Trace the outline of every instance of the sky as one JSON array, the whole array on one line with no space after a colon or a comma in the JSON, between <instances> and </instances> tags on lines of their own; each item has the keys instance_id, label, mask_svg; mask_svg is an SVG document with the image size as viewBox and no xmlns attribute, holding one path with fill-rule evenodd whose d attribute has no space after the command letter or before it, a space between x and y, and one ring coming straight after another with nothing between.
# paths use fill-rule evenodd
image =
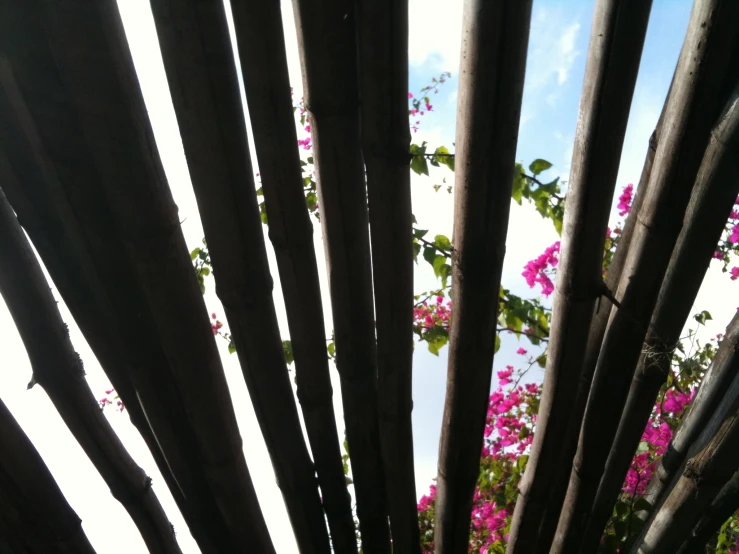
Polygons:
<instances>
[{"instance_id":1,"label":"sky","mask_svg":"<svg viewBox=\"0 0 739 554\"><path fill-rule=\"evenodd\" d=\"M517 159L527 164L536 158L545 158L555 164L546 175L567 181L593 10L592 0L534 1ZM43 457L68 500L82 520L84 528L94 547L102 554L147 552L142 540L124 509L113 499L103 481L63 423L41 387L25 390L32 373L26 352L4 303L0 300L0 331L4 371L0 372L0 395ZM203 235L147 0L118 0L126 31L163 164L179 210L186 241L191 249L199 245ZM453 76L432 99L433 111L425 116L412 141L448 146L453 152L463 0L410 0L410 92L416 92L444 70ZM616 189L639 180L647 143L657 121L678 56L690 12L690 2L683 0L655 0L627 130ZM224 340L218 343L244 443L246 458L277 553L297 552L288 520L236 356L228 354ZM446 377L446 348L436 358L421 344L414 352L414 444L417 494L424 495L435 474ZM528 207L512 204L502 285L521 295L532 296L521 274L524 265L558 239L551 224ZM152 476L154 488L174 526L184 553L199 553L143 441L125 415L106 408L107 417L136 461ZM435 193L431 185L454 178L448 171L432 168L430 177L412 177L413 208L420 228L451 236L453 196L443 190ZM710 311L714 318L704 331L706 336L722 332L736 310L735 286L713 263L695 306ZM69 324L71 339L83 359L91 390L101 398L109 382L53 285L64 320ZM296 96L301 94L300 70L291 3L282 2L290 75ZM315 227L314 237L320 272L328 337L331 331L330 307L320 226ZM496 370L521 359L514 352L519 345L515 338L505 337L493 364ZM275 282L274 297L283 336L288 337L284 305L272 250L265 233ZM418 292L438 287L430 269L421 264L416 272L415 285ZM211 280L205 298L210 312L223 313ZM332 367L337 423L343 432L338 376ZM541 370L530 374L531 381L543 379Z\"/></svg>"}]
</instances>

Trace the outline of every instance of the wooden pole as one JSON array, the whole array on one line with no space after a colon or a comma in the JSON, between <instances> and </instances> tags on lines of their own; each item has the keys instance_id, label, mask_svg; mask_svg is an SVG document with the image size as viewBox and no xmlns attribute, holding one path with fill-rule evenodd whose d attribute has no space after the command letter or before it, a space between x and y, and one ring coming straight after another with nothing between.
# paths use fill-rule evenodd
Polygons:
<instances>
[{"instance_id":1,"label":"wooden pole","mask_svg":"<svg viewBox=\"0 0 739 554\"><path fill-rule=\"evenodd\" d=\"M368 225L367 198L361 144L356 4L349 0L293 0L303 77L305 108L309 114L331 299L336 349L336 363L340 378L346 428L363 552L367 554L388 554L391 549L384 472L378 420L378 375L372 278Z\"/></svg>"},{"instance_id":2,"label":"wooden pole","mask_svg":"<svg viewBox=\"0 0 739 554\"><path fill-rule=\"evenodd\" d=\"M294 356L297 391L313 456L334 550L338 553L357 553L356 531L341 458L325 342L326 332L313 236L313 224L306 208L303 177L297 147L296 123L293 111L282 20L279 2L255 0L235 0L231 2L241 67L269 224L269 237L275 252L286 309L291 342Z\"/></svg>"},{"instance_id":3,"label":"wooden pole","mask_svg":"<svg viewBox=\"0 0 739 554\"><path fill-rule=\"evenodd\" d=\"M217 294L223 305L255 413L265 440L300 552L305 554L330 552L330 544L313 465L303 436L285 359L272 293L273 287L261 223L232 46L229 36L224 5L220 0L171 2L151 0L166 72L196 198L212 262Z\"/></svg>"},{"instance_id":4,"label":"wooden pole","mask_svg":"<svg viewBox=\"0 0 739 554\"><path fill-rule=\"evenodd\" d=\"M723 99L721 91L736 37L733 31L738 23L739 4L722 0L699 0L694 6L687 34L675 74L673 89L665 109L664 132L660 138L648 189L642 206L617 293L620 307L612 312L595 372L581 429L577 453L573 462L569 485L551 554L569 553L577 550L610 450L665 273L682 225L685 212L715 117Z\"/></svg>"},{"instance_id":5,"label":"wooden pole","mask_svg":"<svg viewBox=\"0 0 739 554\"><path fill-rule=\"evenodd\" d=\"M739 191L739 185L733 177L739 169L739 102L735 94L713 131L697 176L692 197L685 216L685 222L673 252L659 295L648 333L614 442L607 461L581 545L581 552L591 552L598 544L615 500L618 495L660 390L670 372L673 351L697 295ZM725 341L730 345L739 325L738 315L727 330ZM699 412L706 409L709 403L690 407L700 420ZM673 448L669 448L661 462L680 454ZM718 368L727 351L725 347L714 362ZM701 387L704 391L711 388L712 379L710 375ZM654 474L661 483L664 468L660 465Z\"/></svg>"},{"instance_id":6,"label":"wooden pole","mask_svg":"<svg viewBox=\"0 0 739 554\"><path fill-rule=\"evenodd\" d=\"M150 552L154 554L177 554L181 552L175 539L173 529L151 486L151 481L128 453L103 414L84 377L82 362L69 339L68 330L62 319L37 259L1 189L0 191L0 291L13 318L29 355L35 380L43 387L65 422L109 487L113 496L124 506L139 530Z\"/></svg>"},{"instance_id":7,"label":"wooden pole","mask_svg":"<svg viewBox=\"0 0 739 554\"><path fill-rule=\"evenodd\" d=\"M408 0L362 0L357 3L362 129L362 150L367 174L378 354L378 417L394 554L420 554L412 427L413 283L412 216L411 206L408 105Z\"/></svg>"},{"instance_id":8,"label":"wooden pole","mask_svg":"<svg viewBox=\"0 0 739 554\"><path fill-rule=\"evenodd\" d=\"M466 0L464 4L455 166L454 249L452 255L452 283L454 303L450 336L446 395L439 451L434 541L436 554L460 554L468 550L472 499L479 472L480 457L491 382L502 268L504 259L514 164L520 116L532 2L512 0L493 2Z\"/></svg>"},{"instance_id":9,"label":"wooden pole","mask_svg":"<svg viewBox=\"0 0 739 554\"><path fill-rule=\"evenodd\" d=\"M583 89L562 238L562 246L556 284L547 366L535 437L525 473L519 486L520 492L513 518L507 550L507 554L528 554L533 551L545 511L547 520L556 519L565 489L561 482L567 479L567 472L557 468L570 466L574 449L570 438L568 457L563 459L562 446L568 444L568 434L579 430L577 416L573 419L570 412L575 402L595 306L603 291L602 270L603 247L628 117L651 7L651 1L631 0L600 0L596 4ZM552 525L545 522L544 528L549 535ZM560 498L551 497L555 491Z\"/></svg>"}]
</instances>

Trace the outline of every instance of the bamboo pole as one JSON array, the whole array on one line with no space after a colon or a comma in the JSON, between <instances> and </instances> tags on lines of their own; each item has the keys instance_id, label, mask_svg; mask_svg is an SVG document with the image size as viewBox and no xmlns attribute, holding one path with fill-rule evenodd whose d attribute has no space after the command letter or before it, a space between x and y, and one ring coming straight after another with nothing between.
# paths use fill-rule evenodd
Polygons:
<instances>
[{"instance_id":1,"label":"bamboo pole","mask_svg":"<svg viewBox=\"0 0 739 554\"><path fill-rule=\"evenodd\" d=\"M488 3L478 0L465 0L464 10L457 123L454 224L454 249L452 257L452 282L454 301L450 338L446 395L439 451L434 541L436 554L467 553L473 492L479 475L479 461L491 382L501 275L505 252L515 151L517 142L531 14L531 0Z\"/></svg>"},{"instance_id":2,"label":"bamboo pole","mask_svg":"<svg viewBox=\"0 0 739 554\"><path fill-rule=\"evenodd\" d=\"M112 494L126 509L138 528L150 552L154 554L180 553L172 526L151 487L151 481L128 453L103 414L85 380L82 362L69 339L68 330L62 319L40 266L4 194L0 189L0 285L0 291L16 324L31 361L34 379L44 388L65 422L110 488Z\"/></svg>"},{"instance_id":3,"label":"bamboo pole","mask_svg":"<svg viewBox=\"0 0 739 554\"><path fill-rule=\"evenodd\" d=\"M115 309L133 369L132 378L146 415L180 487L209 532L207 537L217 552L274 551L243 456L243 446L208 317L179 225L179 219L163 172L115 2L62 4L33 1L17 6L4 19L0 38L30 111L43 138L45 149L56 167L64 191L84 232L98 272Z\"/></svg>"},{"instance_id":4,"label":"bamboo pole","mask_svg":"<svg viewBox=\"0 0 739 554\"><path fill-rule=\"evenodd\" d=\"M336 362L340 377L345 420L363 551L368 554L389 553L390 547L385 480L381 451L378 416L377 369L371 266L368 227L367 198L361 149L355 4L348 0L293 0L303 77L305 107L309 113L316 165L319 198L331 297L336 349Z\"/></svg>"},{"instance_id":5,"label":"bamboo pole","mask_svg":"<svg viewBox=\"0 0 739 554\"><path fill-rule=\"evenodd\" d=\"M612 312L591 387L569 485L552 548L550 554L569 553L577 550L617 428L666 269L681 228L685 211L721 98L721 88L736 38L732 33L738 23L739 4L722 0L700 0L694 5L687 34L675 74L674 86L665 109L664 133L659 142L647 194L643 203L616 296L621 306Z\"/></svg>"},{"instance_id":6,"label":"bamboo pole","mask_svg":"<svg viewBox=\"0 0 739 554\"><path fill-rule=\"evenodd\" d=\"M408 1L404 0L363 0L357 3L360 77L360 89L362 101L362 152L366 165L374 283L378 357L379 425L394 554L420 554L412 427L413 282L412 217L411 205L408 104Z\"/></svg>"},{"instance_id":7,"label":"bamboo pole","mask_svg":"<svg viewBox=\"0 0 739 554\"><path fill-rule=\"evenodd\" d=\"M571 420L566 442L562 447L561 460L572 460L577 449L577 439L579 435L579 428L586 405L594 370L612 307L611 300L601 296L596 306L588 337L585 355L577 391L577 395L571 411ZM626 219L617 248L612 259L605 278L605 283L608 290L613 290L617 287L630 244L641 204L646 193L661 125L661 119L650 138L642 172L633 201L631 210ZM540 525L535 552L548 553L559 519L561 504L549 503ZM555 487L550 494L551 498L565 498L571 467L571 463L557 466L558 476L554 478Z\"/></svg>"},{"instance_id":8,"label":"bamboo pole","mask_svg":"<svg viewBox=\"0 0 739 554\"><path fill-rule=\"evenodd\" d=\"M0 118L4 124L0 139L0 181L19 219L31 238L54 282L96 356L124 404L132 422L144 439L192 534L204 552L215 552L214 538L224 536L222 528L210 533L197 505L195 491L186 487L188 500L180 485L198 478L183 475L184 465L175 464L175 460L191 451L192 438L188 432L181 436L177 454L163 437L172 435L172 426L164 419L168 413L178 423L178 410L171 394L162 396L159 391L173 389L170 382L155 378L146 365L141 364L142 345L153 336L141 323L136 301L126 298L118 307L133 308L134 319L127 325L120 326L118 320L122 310L115 309L101 280L92 257L92 248L62 189L53 163L49 157L18 89L7 61L0 59L0 80L4 94L0 94ZM127 275L112 259L106 259L101 266L111 269L113 274L130 283ZM148 415L144 413L140 393L148 388L151 393ZM127 350L122 334L125 330L138 332ZM145 377L138 381L146 386L137 390L133 382L138 369ZM89 236L95 241L100 237L99 230L94 227ZM150 423L160 421L157 437ZM83 152L84 145L75 144L76 151ZM152 409L164 416L154 419ZM115 294L113 298L118 299L125 295Z\"/></svg>"},{"instance_id":9,"label":"bamboo pole","mask_svg":"<svg viewBox=\"0 0 739 554\"><path fill-rule=\"evenodd\" d=\"M82 528L80 519L68 503L40 455L7 408L0 399L0 521L7 524L16 535L21 545L34 554L46 553L51 554L96 554Z\"/></svg>"},{"instance_id":10,"label":"bamboo pole","mask_svg":"<svg viewBox=\"0 0 739 554\"><path fill-rule=\"evenodd\" d=\"M705 545L721 527L739 508L739 471L736 471L729 481L727 482L699 520L691 534L678 551L677 554L703 554L705 550Z\"/></svg>"},{"instance_id":11,"label":"bamboo pole","mask_svg":"<svg viewBox=\"0 0 739 554\"><path fill-rule=\"evenodd\" d=\"M295 362L295 375L297 391L316 468L334 550L339 553L357 553L355 526L341 458L325 342L325 326L316 258L313 242L313 226L306 208L302 171L296 145L297 138L288 73L283 27L279 2L255 0L240 0L231 2L242 72L269 223L269 236L275 252L287 313L288 323Z\"/></svg>"},{"instance_id":12,"label":"bamboo pole","mask_svg":"<svg viewBox=\"0 0 739 554\"><path fill-rule=\"evenodd\" d=\"M670 554L676 551L689 536L703 514L707 511L739 466L739 375L732 382L720 404L691 450L690 458L681 470L681 474L657 511L653 514L643 532L631 550L632 554Z\"/></svg>"},{"instance_id":13,"label":"bamboo pole","mask_svg":"<svg viewBox=\"0 0 739 554\"><path fill-rule=\"evenodd\" d=\"M300 552L305 553L329 553L330 545L313 465L303 436L285 359L272 293L273 287L258 207L232 45L229 38L224 5L220 0L205 2L185 1L176 3L151 0L166 72L191 177L213 266L217 294L224 307L254 409L267 446Z\"/></svg>"},{"instance_id":14,"label":"bamboo pole","mask_svg":"<svg viewBox=\"0 0 739 554\"><path fill-rule=\"evenodd\" d=\"M713 131L697 176L692 197L685 216L685 222L673 252L659 295L648 333L614 442L611 449L581 544L581 553L590 552L597 547L614 502L620 491L634 453L638 446L660 390L670 372L673 351L688 317L730 213L739 192L739 184L733 178L739 168L739 97L735 93ZM728 345L734 333L734 321L727 330ZM676 455L676 451L670 448L663 459ZM735 317L736 324L739 329L739 317ZM703 408L695 407L696 413ZM726 349L720 354L725 357ZM654 475L660 475L659 468Z\"/></svg>"},{"instance_id":15,"label":"bamboo pole","mask_svg":"<svg viewBox=\"0 0 739 554\"><path fill-rule=\"evenodd\" d=\"M549 535L565 490L561 483L568 473L558 468L569 466L574 449L570 438L567 456L563 459L562 446L568 444L568 434L577 430L579 413L573 418L569 414L575 401L595 306L603 291L602 270L603 246L625 132L652 1L622 0L601 0L596 3L581 103L564 224L543 393L535 437L525 473L519 486L520 492L513 518L507 550L508 554L528 553L533 551L544 514L546 519L543 531ZM582 387L588 389L587 377Z\"/></svg>"}]
</instances>

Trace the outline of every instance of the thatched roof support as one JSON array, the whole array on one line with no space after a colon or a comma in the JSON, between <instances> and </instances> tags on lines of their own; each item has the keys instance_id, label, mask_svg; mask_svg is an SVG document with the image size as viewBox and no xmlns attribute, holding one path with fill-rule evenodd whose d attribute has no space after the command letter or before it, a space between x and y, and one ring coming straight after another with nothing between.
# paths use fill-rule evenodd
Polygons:
<instances>
[{"instance_id":1,"label":"thatched roof support","mask_svg":"<svg viewBox=\"0 0 739 554\"><path fill-rule=\"evenodd\" d=\"M141 434L191 531L201 547L207 552L203 523L195 514L192 492L188 503L174 476L144 412L130 373L137 364L131 364L113 306L100 280L82 231L61 187L53 164L44 151L44 146L17 87L8 63L0 59L0 81L3 93L0 97L0 119L5 123L0 138L0 182L21 223L30 237L71 313L124 404L133 424ZM161 397L153 381L151 389L163 413L173 413L169 396ZM136 325L143 333L134 343L137 349L150 334ZM146 383L151 382L151 373L147 373Z\"/></svg>"},{"instance_id":2,"label":"thatched roof support","mask_svg":"<svg viewBox=\"0 0 739 554\"><path fill-rule=\"evenodd\" d=\"M691 449L687 463L681 467L680 473L667 496L651 517L641 535L631 550L632 554L670 554L676 551L690 535L693 529L735 473L739 463L739 376L736 376L707 425L703 429L699 438ZM736 364L737 351L733 357Z\"/></svg>"},{"instance_id":3,"label":"thatched roof support","mask_svg":"<svg viewBox=\"0 0 739 554\"><path fill-rule=\"evenodd\" d=\"M452 259L454 307L451 326L447 386L439 452L434 543L436 554L449 554L467 552L472 499L477 478L491 382L501 278L505 247L531 15L531 0L491 2L467 0L464 5L463 31L457 120L454 227L454 248Z\"/></svg>"},{"instance_id":4,"label":"thatched roof support","mask_svg":"<svg viewBox=\"0 0 739 554\"><path fill-rule=\"evenodd\" d=\"M154 0L152 6L169 84L214 271L217 293L224 307L249 392L301 552L329 553L330 546L314 468L304 440L287 368L272 295L273 281L270 274L256 194L232 45L229 37L223 3L186 1L176 3Z\"/></svg>"},{"instance_id":5,"label":"thatched roof support","mask_svg":"<svg viewBox=\"0 0 739 554\"><path fill-rule=\"evenodd\" d=\"M20 333L32 364L34 378L45 390L65 422L109 487L113 496L124 506L138 528L150 552L158 554L176 554L180 552L172 527L151 487L151 481L128 453L108 422L85 380L82 362L69 339L68 330L62 319L35 255L1 189L0 192L0 291Z\"/></svg>"},{"instance_id":6,"label":"thatched roof support","mask_svg":"<svg viewBox=\"0 0 739 554\"><path fill-rule=\"evenodd\" d=\"M599 0L595 7L565 214L544 386L534 442L525 473L519 486L520 493L513 517L507 553L532 553L543 517L546 511L545 529L549 535L566 487L561 484L569 475L559 468L568 468L574 453L568 434L578 432L580 413L570 414L575 403L595 307L603 289L602 272L603 247L628 117L651 8L651 1L631 0ZM589 374L580 387L587 392Z\"/></svg>"},{"instance_id":7,"label":"thatched roof support","mask_svg":"<svg viewBox=\"0 0 739 554\"><path fill-rule=\"evenodd\" d=\"M593 380L566 497L551 554L576 552L601 478L624 405L665 273L680 231L693 186L717 113L724 99L722 89L737 38L734 31L739 23L739 4L722 0L706 0L695 3L675 75L673 89L665 106L664 129L657 148L655 163L616 295L622 305L612 312Z\"/></svg>"},{"instance_id":8,"label":"thatched roof support","mask_svg":"<svg viewBox=\"0 0 739 554\"><path fill-rule=\"evenodd\" d=\"M702 515L688 538L676 554L702 554L706 551L704 546L721 527L739 508L739 471L736 471L729 481L725 484L719 493Z\"/></svg>"},{"instance_id":9,"label":"thatched roof support","mask_svg":"<svg viewBox=\"0 0 739 554\"><path fill-rule=\"evenodd\" d=\"M8 538L25 550L11 550L15 554L27 551L34 554L66 554L72 552L76 554L96 554L83 531L79 517L69 505L40 455L5 405L0 400L0 528L7 526L13 532Z\"/></svg>"},{"instance_id":10,"label":"thatched roof support","mask_svg":"<svg viewBox=\"0 0 739 554\"><path fill-rule=\"evenodd\" d=\"M362 106L362 151L366 165L377 328L379 415L380 432L394 554L420 553L414 465L412 424L413 282L412 217L411 207L408 104L408 0L361 0L357 5L360 75Z\"/></svg>"},{"instance_id":11,"label":"thatched roof support","mask_svg":"<svg viewBox=\"0 0 739 554\"><path fill-rule=\"evenodd\" d=\"M73 209L115 309L121 334L125 337L133 381L148 419L175 478L209 533L203 538L209 551L274 551L244 459L242 445L230 397L207 314L180 228L178 216L162 168L115 2L62 4L33 1L17 5L4 20L0 38L24 97Z\"/></svg>"},{"instance_id":12,"label":"thatched roof support","mask_svg":"<svg viewBox=\"0 0 739 554\"><path fill-rule=\"evenodd\" d=\"M297 147L296 124L293 111L281 12L279 3L259 0L236 0L231 3L242 71L268 219L269 237L274 248L286 310L294 358L297 393L304 419L334 549L339 554L357 552L356 534L341 456L325 340L326 332L313 236L313 225L306 207L303 178Z\"/></svg>"},{"instance_id":13,"label":"thatched roof support","mask_svg":"<svg viewBox=\"0 0 739 554\"><path fill-rule=\"evenodd\" d=\"M325 242L336 346L336 362L341 380L342 397L363 550L366 554L390 553L387 502L378 421L377 366L366 188L360 140L360 115L357 60L356 13L354 2L347 0L293 0L303 75L305 107L309 113L316 165L321 220Z\"/></svg>"},{"instance_id":14,"label":"thatched roof support","mask_svg":"<svg viewBox=\"0 0 739 554\"><path fill-rule=\"evenodd\" d=\"M660 390L670 372L673 352L697 295L739 191L739 184L733 177L739 169L739 98L735 95L714 129L694 186L693 194L685 216L685 221L664 278L648 333L604 472L581 545L581 552L591 552L597 547L614 502L620 490ZM701 417L693 414L705 410L716 402L710 402L691 406L689 418ZM730 324L725 340L730 342L739 331L739 315L735 331ZM700 386L703 391L711 389L712 379L708 374ZM671 447L661 461L679 455L677 450ZM727 353L725 347L714 362L718 366ZM660 482L662 474L659 469L655 472ZM724 382L719 390L726 390Z\"/></svg>"}]
</instances>

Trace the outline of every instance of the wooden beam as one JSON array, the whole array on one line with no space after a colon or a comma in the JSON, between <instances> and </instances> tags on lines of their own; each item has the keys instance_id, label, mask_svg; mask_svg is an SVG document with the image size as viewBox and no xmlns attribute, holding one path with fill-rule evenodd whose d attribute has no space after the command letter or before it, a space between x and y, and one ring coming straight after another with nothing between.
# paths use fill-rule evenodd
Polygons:
<instances>
[{"instance_id":1,"label":"wooden beam","mask_svg":"<svg viewBox=\"0 0 739 554\"><path fill-rule=\"evenodd\" d=\"M313 465L304 440L287 368L272 295L273 281L270 274L256 194L232 45L229 37L224 6L221 0L171 2L163 0L151 0L169 85L192 181L213 266L217 295L223 304L254 409L265 440L300 551L306 553L329 553L330 545Z\"/></svg>"},{"instance_id":2,"label":"wooden beam","mask_svg":"<svg viewBox=\"0 0 739 554\"><path fill-rule=\"evenodd\" d=\"M342 398L363 552L369 554L390 553L390 545L385 480L378 423L377 360L366 190L360 139L360 108L359 101L355 2L348 0L293 0L304 85L304 100L310 119L331 298L336 350L336 362L341 381Z\"/></svg>"},{"instance_id":3,"label":"wooden beam","mask_svg":"<svg viewBox=\"0 0 739 554\"><path fill-rule=\"evenodd\" d=\"M231 2L241 67L269 224L269 238L274 249L286 308L291 343L294 357L297 392L315 465L334 550L340 554L357 552L356 530L344 473L326 350L326 332L313 236L313 227L306 205L303 177L297 146L296 123L293 110L281 11L279 1L235 0Z\"/></svg>"},{"instance_id":4,"label":"wooden beam","mask_svg":"<svg viewBox=\"0 0 739 554\"><path fill-rule=\"evenodd\" d=\"M680 232L693 185L723 96L721 89L728 71L730 58L738 39L734 31L739 22L739 4L723 0L699 0L695 4L674 78L673 91L665 108L664 129L658 145L647 194L641 207L637 224L616 295L621 306L612 312L597 365L581 429L577 453L573 462L569 485L551 554L569 553L577 550L611 447L666 270Z\"/></svg>"},{"instance_id":5,"label":"wooden beam","mask_svg":"<svg viewBox=\"0 0 739 554\"><path fill-rule=\"evenodd\" d=\"M680 474L664 501L651 517L643 532L631 550L632 554L669 554L676 552L711 505L739 467L739 377L735 377L709 422L703 430L698 440L691 449L690 458L681 469ZM737 352L734 351L732 356L736 364Z\"/></svg>"},{"instance_id":6,"label":"wooden beam","mask_svg":"<svg viewBox=\"0 0 739 554\"><path fill-rule=\"evenodd\" d=\"M96 554L82 528L80 519L68 503L40 455L7 408L0 399L0 521L11 529L15 536L15 542L34 554L66 554L72 552L76 554Z\"/></svg>"},{"instance_id":7,"label":"wooden beam","mask_svg":"<svg viewBox=\"0 0 739 554\"><path fill-rule=\"evenodd\" d=\"M68 329L62 319L37 259L1 189L0 192L0 291L21 335L32 365L34 380L44 388L60 415L110 488L112 494L126 509L139 530L150 552L158 554L180 554L172 526L151 487L151 481L128 453L103 414L84 377L82 361L69 340Z\"/></svg>"},{"instance_id":8,"label":"wooden beam","mask_svg":"<svg viewBox=\"0 0 739 554\"><path fill-rule=\"evenodd\" d=\"M357 4L362 130L362 149L367 175L378 353L379 426L394 554L420 554L418 519L413 450L412 413L413 305L413 259L410 175L410 131L408 117L408 0L361 0Z\"/></svg>"},{"instance_id":9,"label":"wooden beam","mask_svg":"<svg viewBox=\"0 0 739 554\"><path fill-rule=\"evenodd\" d=\"M739 170L739 97L735 93L711 134L711 138L699 170L683 227L674 249L661 289L623 413L604 471L580 547L582 552L591 552L598 546L603 530L610 515L661 388L670 373L673 352L713 257L714 252L739 193L739 184L733 177ZM677 454L675 448L669 448L662 461ZM691 407L691 413L701 410L695 403ZM732 325L727 330L727 341L732 335ZM707 390L712 380L703 378ZM661 476L660 468L654 473Z\"/></svg>"},{"instance_id":10,"label":"wooden beam","mask_svg":"<svg viewBox=\"0 0 739 554\"><path fill-rule=\"evenodd\" d=\"M452 283L454 306L452 315L446 395L439 451L434 541L436 554L461 554L468 549L473 492L479 475L480 458L491 383L501 276L504 257L527 52L532 1L506 0L492 3L481 0L466 0L464 4L455 166L454 249L452 256Z\"/></svg>"},{"instance_id":11,"label":"wooden beam","mask_svg":"<svg viewBox=\"0 0 739 554\"><path fill-rule=\"evenodd\" d=\"M568 476L566 469L572 462L574 440L567 436L578 432L581 413L570 414L576 401L579 382L587 350L594 310L603 292L602 270L603 248L627 122L651 8L651 0L598 0L595 7L585 75L564 220L545 378L535 437L525 473L519 486L520 493L514 513L507 550L508 554L528 554L534 550L542 518L546 514L544 528L549 536L566 488L561 484ZM582 385L586 392L590 376L586 374Z\"/></svg>"},{"instance_id":12,"label":"wooden beam","mask_svg":"<svg viewBox=\"0 0 739 554\"><path fill-rule=\"evenodd\" d=\"M2 15L2 45L11 63L20 88L77 219L94 254L93 260L115 308L134 373L132 377L146 414L180 487L191 492L185 496L193 501L193 509L207 526L210 551L245 551L274 552L246 465L234 412L209 321L179 225L179 219L159 159L117 7L113 0L102 3L53 3L38 1L22 3Z\"/></svg>"},{"instance_id":13,"label":"wooden beam","mask_svg":"<svg viewBox=\"0 0 739 554\"><path fill-rule=\"evenodd\" d=\"M736 471L702 515L688 538L676 554L702 554L706 552L705 546L723 525L739 508L739 471Z\"/></svg>"},{"instance_id":14,"label":"wooden beam","mask_svg":"<svg viewBox=\"0 0 739 554\"><path fill-rule=\"evenodd\" d=\"M131 352L139 353L143 342L154 337L141 326L137 313L132 328L143 332L131 345L132 350L126 350L115 310L91 257L91 247L69 204L58 178L54 165L48 157L6 60L0 61L0 119L5 123L0 138L0 181L21 223L32 240L54 282L86 339L124 404L133 424L141 434L192 533L204 551L209 552L202 521L194 513L192 502L187 502L171 470L173 452L162 445L150 426L131 376L142 364L131 360ZM177 408L173 408L170 396L162 397L158 389L161 385L142 367L146 377L143 382L149 384L155 404L164 413L177 413ZM184 439L182 445L189 445L192 439ZM92 230L92 237L99 237L97 230ZM190 501L195 497L189 493ZM166 450L170 463L165 457Z\"/></svg>"}]
</instances>

